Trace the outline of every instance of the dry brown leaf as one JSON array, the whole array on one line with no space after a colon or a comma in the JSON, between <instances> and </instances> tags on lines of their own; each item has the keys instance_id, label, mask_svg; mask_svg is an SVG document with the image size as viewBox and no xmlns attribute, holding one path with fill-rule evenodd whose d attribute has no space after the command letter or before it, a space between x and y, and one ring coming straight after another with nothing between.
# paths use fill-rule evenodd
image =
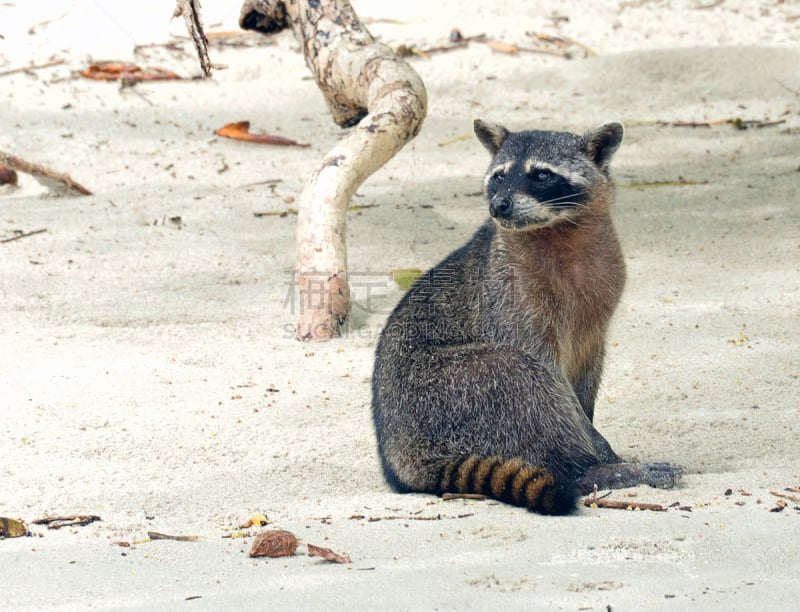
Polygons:
<instances>
[{"instance_id":1,"label":"dry brown leaf","mask_svg":"<svg viewBox=\"0 0 800 612\"><path fill-rule=\"evenodd\" d=\"M11 538L26 536L28 534L28 530L25 524L20 520L4 517L0 517L0 537Z\"/></svg>"},{"instance_id":2,"label":"dry brown leaf","mask_svg":"<svg viewBox=\"0 0 800 612\"><path fill-rule=\"evenodd\" d=\"M256 538L249 553L249 557L258 557L265 556L273 558L293 555L297 549L298 543L296 536L290 532L283 530L272 530L259 534Z\"/></svg>"},{"instance_id":3,"label":"dry brown leaf","mask_svg":"<svg viewBox=\"0 0 800 612\"><path fill-rule=\"evenodd\" d=\"M333 563L346 564L353 563L348 555L341 555L332 551L331 549L323 547L319 547L312 544L307 545L309 557L320 557Z\"/></svg>"},{"instance_id":4,"label":"dry brown leaf","mask_svg":"<svg viewBox=\"0 0 800 612\"><path fill-rule=\"evenodd\" d=\"M80 73L84 78L115 81L120 80L143 81L166 80L180 80L181 78L175 73L165 69L150 67L145 70L134 64L112 61L108 61L90 65L88 69L82 70Z\"/></svg>"},{"instance_id":5,"label":"dry brown leaf","mask_svg":"<svg viewBox=\"0 0 800 612\"><path fill-rule=\"evenodd\" d=\"M307 147L311 145L302 143L285 137L266 134L251 134L249 131L250 125L250 121L239 121L241 122L229 123L215 131L216 135L233 139L238 140L257 143L290 146Z\"/></svg>"}]
</instances>

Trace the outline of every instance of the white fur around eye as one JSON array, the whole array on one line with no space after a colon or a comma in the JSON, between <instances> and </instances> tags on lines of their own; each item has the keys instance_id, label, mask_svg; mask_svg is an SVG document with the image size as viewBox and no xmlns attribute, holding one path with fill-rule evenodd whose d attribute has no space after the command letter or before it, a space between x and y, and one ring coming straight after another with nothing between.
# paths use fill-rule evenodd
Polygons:
<instances>
[{"instance_id":1,"label":"white fur around eye","mask_svg":"<svg viewBox=\"0 0 800 612\"><path fill-rule=\"evenodd\" d=\"M509 171L511 166L511 162L508 163L492 167L487 173L484 179L484 186L488 187L489 184L498 176L504 177L499 181L494 181L497 183L502 183Z\"/></svg>"},{"instance_id":2,"label":"white fur around eye","mask_svg":"<svg viewBox=\"0 0 800 612\"><path fill-rule=\"evenodd\" d=\"M586 177L565 167L560 167L553 164L535 159L530 159L525 162L523 169L526 174L533 175L536 171L543 170L547 171L555 175L563 177L568 183L578 186L590 186L590 180Z\"/></svg>"}]
</instances>

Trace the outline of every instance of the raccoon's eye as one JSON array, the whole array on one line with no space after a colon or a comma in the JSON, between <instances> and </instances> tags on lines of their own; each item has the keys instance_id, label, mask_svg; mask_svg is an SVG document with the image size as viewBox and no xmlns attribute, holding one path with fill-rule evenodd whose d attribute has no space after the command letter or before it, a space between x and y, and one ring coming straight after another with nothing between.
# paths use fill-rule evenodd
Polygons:
<instances>
[{"instance_id":1,"label":"raccoon's eye","mask_svg":"<svg viewBox=\"0 0 800 612\"><path fill-rule=\"evenodd\" d=\"M531 172L531 178L536 182L547 182L553 177L553 173L551 171L544 169L533 169Z\"/></svg>"},{"instance_id":2,"label":"raccoon's eye","mask_svg":"<svg viewBox=\"0 0 800 612\"><path fill-rule=\"evenodd\" d=\"M498 170L492 174L491 179L494 183L500 184L504 182L505 178L505 176L502 170Z\"/></svg>"}]
</instances>

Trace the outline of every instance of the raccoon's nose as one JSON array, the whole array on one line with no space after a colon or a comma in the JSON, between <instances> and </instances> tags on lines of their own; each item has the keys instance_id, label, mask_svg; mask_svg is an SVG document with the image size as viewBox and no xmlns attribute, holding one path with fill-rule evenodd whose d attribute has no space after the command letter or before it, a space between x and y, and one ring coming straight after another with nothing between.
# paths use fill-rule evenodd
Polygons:
<instances>
[{"instance_id":1,"label":"raccoon's nose","mask_svg":"<svg viewBox=\"0 0 800 612\"><path fill-rule=\"evenodd\" d=\"M490 213L492 217L499 218L505 218L511 215L513 208L513 200L508 196L499 196L494 198L493 198L490 204Z\"/></svg>"}]
</instances>

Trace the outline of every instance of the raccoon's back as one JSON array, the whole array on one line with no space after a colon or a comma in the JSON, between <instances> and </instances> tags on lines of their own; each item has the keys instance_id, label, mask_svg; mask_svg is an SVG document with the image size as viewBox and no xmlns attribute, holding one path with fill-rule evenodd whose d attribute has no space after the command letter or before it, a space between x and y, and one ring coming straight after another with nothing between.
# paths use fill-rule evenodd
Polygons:
<instances>
[{"instance_id":1,"label":"raccoon's back","mask_svg":"<svg viewBox=\"0 0 800 612\"><path fill-rule=\"evenodd\" d=\"M494 224L490 220L477 231L470 241L421 276L401 300L388 318L377 349L377 357L379 361L386 354L398 350L404 353L427 346L438 346L450 344L463 344L480 340L480 332L483 327L481 308L482 294L485 290L491 243L495 232Z\"/></svg>"},{"instance_id":2,"label":"raccoon's back","mask_svg":"<svg viewBox=\"0 0 800 612\"><path fill-rule=\"evenodd\" d=\"M494 229L483 226L470 241L420 277L403 297L388 318L377 345L372 380L372 410L381 456L384 440L399 434L404 427L401 423L416 416L408 413L407 380L425 368L429 355L443 346L465 344L476 341L474 331L480 316L476 306L475 293L482 282L483 264L491 237L486 234ZM387 478L392 482L392 475L387 471Z\"/></svg>"}]
</instances>

